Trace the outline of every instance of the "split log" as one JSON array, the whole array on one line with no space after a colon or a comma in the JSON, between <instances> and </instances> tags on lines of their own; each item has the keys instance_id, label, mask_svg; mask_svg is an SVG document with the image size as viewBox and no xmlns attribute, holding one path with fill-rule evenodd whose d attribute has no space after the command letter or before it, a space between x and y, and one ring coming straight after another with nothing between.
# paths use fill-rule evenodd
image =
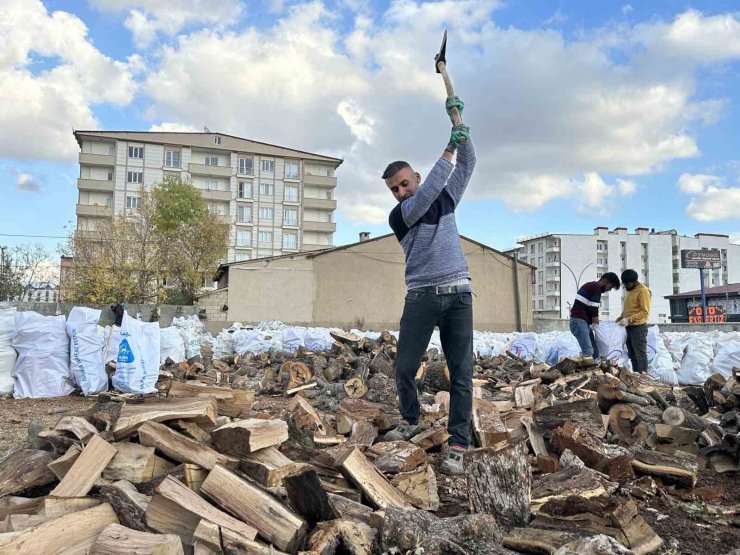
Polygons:
<instances>
[{"instance_id":1,"label":"split log","mask_svg":"<svg viewBox=\"0 0 740 555\"><path fill-rule=\"evenodd\" d=\"M4 533L11 532L17 532L38 526L52 519L43 515L15 514L7 517L3 523L5 528Z\"/></svg>"},{"instance_id":2,"label":"split log","mask_svg":"<svg viewBox=\"0 0 740 555\"><path fill-rule=\"evenodd\" d=\"M632 405L620 403L613 405L609 411L609 418L608 425L611 432L619 435L623 443L627 445L635 445L646 444L650 436L650 430L646 423L641 421L636 410Z\"/></svg>"},{"instance_id":3,"label":"split log","mask_svg":"<svg viewBox=\"0 0 740 555\"><path fill-rule=\"evenodd\" d=\"M407 496L413 505L422 510L434 511L438 510L440 502L438 495L436 476L431 466L427 464L411 472L400 473L392 477L391 482L396 489Z\"/></svg>"},{"instance_id":4,"label":"split log","mask_svg":"<svg viewBox=\"0 0 740 555\"><path fill-rule=\"evenodd\" d=\"M394 427L397 421L388 412L384 406L380 404L367 401L363 399L343 399L336 410L336 415L338 424L337 431L341 434L345 434L351 432L351 423L364 419L372 423L381 431L385 431ZM340 430L339 422L342 417L345 417L345 423Z\"/></svg>"},{"instance_id":5,"label":"split log","mask_svg":"<svg viewBox=\"0 0 740 555\"><path fill-rule=\"evenodd\" d=\"M221 538L224 555L240 555L244 554L251 555L287 555L287 554L274 548L272 545L266 545L254 540L250 540L240 535L229 529L221 528Z\"/></svg>"},{"instance_id":6,"label":"split log","mask_svg":"<svg viewBox=\"0 0 740 555\"><path fill-rule=\"evenodd\" d=\"M14 452L7 456L0 464L0 498L23 491L32 487L46 485L55 481L55 474L46 466L53 461L53 456L49 451L27 449Z\"/></svg>"},{"instance_id":7,"label":"split log","mask_svg":"<svg viewBox=\"0 0 740 555\"><path fill-rule=\"evenodd\" d=\"M60 481L66 474L80 455L82 453L82 449L78 445L73 445L61 456L48 465L49 468Z\"/></svg>"},{"instance_id":8,"label":"split log","mask_svg":"<svg viewBox=\"0 0 740 555\"><path fill-rule=\"evenodd\" d=\"M98 435L98 430L88 421L82 417L74 416L66 416L61 418L54 428L58 431L63 431L71 433L81 441L86 442L94 435Z\"/></svg>"},{"instance_id":9,"label":"split log","mask_svg":"<svg viewBox=\"0 0 740 555\"><path fill-rule=\"evenodd\" d=\"M308 464L294 465L293 471L284 476L283 483L292 507L298 514L305 518L312 529L318 522L338 518L339 514L335 511L330 502L328 496L314 467Z\"/></svg>"},{"instance_id":10,"label":"split log","mask_svg":"<svg viewBox=\"0 0 740 555\"><path fill-rule=\"evenodd\" d=\"M655 427L657 439L662 441L672 443L678 445L689 445L695 442L702 433L698 430L665 424L656 424Z\"/></svg>"},{"instance_id":11,"label":"split log","mask_svg":"<svg viewBox=\"0 0 740 555\"><path fill-rule=\"evenodd\" d=\"M433 427L420 433L411 439L411 443L426 451L442 445L447 442L450 436L447 432L446 427Z\"/></svg>"},{"instance_id":12,"label":"split log","mask_svg":"<svg viewBox=\"0 0 740 555\"><path fill-rule=\"evenodd\" d=\"M323 554L340 553L347 553L351 555L372 555L378 531L364 524L345 520L334 520L320 523L308 539L308 548L311 553Z\"/></svg>"},{"instance_id":13,"label":"split log","mask_svg":"<svg viewBox=\"0 0 740 555\"><path fill-rule=\"evenodd\" d=\"M185 420L175 420L169 424L184 435L202 444L211 445L212 442L210 433L195 423Z\"/></svg>"},{"instance_id":14,"label":"split log","mask_svg":"<svg viewBox=\"0 0 740 555\"><path fill-rule=\"evenodd\" d=\"M127 442L120 442L112 444L117 451L113 458L103 472L102 477L109 480L125 480L134 484L138 484L165 477L173 469L175 465L155 455L155 448Z\"/></svg>"},{"instance_id":15,"label":"split log","mask_svg":"<svg viewBox=\"0 0 740 555\"><path fill-rule=\"evenodd\" d=\"M118 524L110 524L103 529L96 540L92 552L96 555L126 555L132 553L139 555L184 555L182 543L178 536L170 534L156 534L133 530Z\"/></svg>"},{"instance_id":16,"label":"split log","mask_svg":"<svg viewBox=\"0 0 740 555\"><path fill-rule=\"evenodd\" d=\"M269 447L276 446L288 439L288 424L281 420L266 420L250 418L219 427L211 432L214 445L219 452L230 455L241 456Z\"/></svg>"},{"instance_id":17,"label":"split log","mask_svg":"<svg viewBox=\"0 0 740 555\"><path fill-rule=\"evenodd\" d=\"M632 393L626 390L626 385L619 383L605 383L600 385L597 391L597 398L599 406L603 412L607 412L615 403L632 403L644 406L650 405L651 401L648 397Z\"/></svg>"},{"instance_id":18,"label":"split log","mask_svg":"<svg viewBox=\"0 0 740 555\"><path fill-rule=\"evenodd\" d=\"M249 416L255 397L254 391L211 386L204 385L197 382L181 382L173 381L170 386L168 392L168 398L174 398L213 397L217 399L217 414L232 417Z\"/></svg>"},{"instance_id":19,"label":"split log","mask_svg":"<svg viewBox=\"0 0 740 555\"><path fill-rule=\"evenodd\" d=\"M645 474L659 478L666 483L676 484L681 487L692 488L696 485L698 477L698 458L694 455L677 451L671 454L640 449L635 452L632 463L633 467L638 474Z\"/></svg>"},{"instance_id":20,"label":"split log","mask_svg":"<svg viewBox=\"0 0 740 555\"><path fill-rule=\"evenodd\" d=\"M527 527L529 528L515 528L503 537L503 545L514 550L527 553L538 553L553 554L561 547L573 541L580 539L582 535L578 533Z\"/></svg>"},{"instance_id":21,"label":"split log","mask_svg":"<svg viewBox=\"0 0 740 555\"><path fill-rule=\"evenodd\" d=\"M671 406L664 410L662 416L663 422L670 425L683 427L693 429L701 433L706 428L708 424L704 419L697 415L691 413L677 406Z\"/></svg>"},{"instance_id":22,"label":"split log","mask_svg":"<svg viewBox=\"0 0 740 555\"><path fill-rule=\"evenodd\" d=\"M43 501L42 505L37 514L43 515L52 518L56 518L91 508L100 505L100 500L88 497L68 498L45 497Z\"/></svg>"},{"instance_id":23,"label":"split log","mask_svg":"<svg viewBox=\"0 0 740 555\"><path fill-rule=\"evenodd\" d=\"M419 510L401 510L397 508L389 508L386 512L385 520L382 527L382 548L384 553L424 553L424 555L462 555L466 554L487 555L515 555L513 552L501 546L502 536L496 520L492 515L484 514L469 515L440 519L428 512Z\"/></svg>"},{"instance_id":24,"label":"split log","mask_svg":"<svg viewBox=\"0 0 740 555\"><path fill-rule=\"evenodd\" d=\"M256 528L258 534L267 541L274 544L278 549L291 552L295 551L303 542L307 529L306 522L262 490L239 477L224 466L216 465L202 485L201 492L220 506Z\"/></svg>"},{"instance_id":25,"label":"split log","mask_svg":"<svg viewBox=\"0 0 740 555\"><path fill-rule=\"evenodd\" d=\"M379 529L382 525L384 516L382 511L376 512L367 506L359 502L351 500L345 497L331 493L327 493L333 507L339 514L341 519L346 519L365 524L375 529Z\"/></svg>"},{"instance_id":26,"label":"split log","mask_svg":"<svg viewBox=\"0 0 740 555\"><path fill-rule=\"evenodd\" d=\"M503 442L495 447L474 449L465 453L463 460L471 512L493 514L497 520L511 526L520 526L528 523L530 515L530 493L532 482L531 468L528 462L526 446L522 442L515 445Z\"/></svg>"},{"instance_id":27,"label":"split log","mask_svg":"<svg viewBox=\"0 0 740 555\"><path fill-rule=\"evenodd\" d=\"M569 466L555 473L540 476L533 484L531 494L531 508L535 513L546 503L553 500L565 499L573 496L583 499L614 493L620 485L609 480L607 476L588 468L580 468L576 466Z\"/></svg>"},{"instance_id":28,"label":"split log","mask_svg":"<svg viewBox=\"0 0 740 555\"><path fill-rule=\"evenodd\" d=\"M221 552L221 531L219 526L205 519L201 519L193 534L193 541L196 546L206 546L215 552Z\"/></svg>"},{"instance_id":29,"label":"split log","mask_svg":"<svg viewBox=\"0 0 740 555\"><path fill-rule=\"evenodd\" d=\"M435 394L440 391L449 391L450 387L450 376L449 369L445 361L431 361L426 363L426 367L423 377L423 391Z\"/></svg>"},{"instance_id":30,"label":"split log","mask_svg":"<svg viewBox=\"0 0 740 555\"><path fill-rule=\"evenodd\" d=\"M539 457L544 457L548 455L548 451L543 437L537 425L534 421L531 416L527 415L519 420L526 429L530 444L535 455Z\"/></svg>"},{"instance_id":31,"label":"split log","mask_svg":"<svg viewBox=\"0 0 740 555\"><path fill-rule=\"evenodd\" d=\"M332 382L336 381L341 377L344 370L342 359L336 358L329 362L328 366L323 370L323 376L327 382Z\"/></svg>"},{"instance_id":32,"label":"split log","mask_svg":"<svg viewBox=\"0 0 740 555\"><path fill-rule=\"evenodd\" d=\"M145 422L138 430L139 441L142 445L154 448L169 458L181 463L192 463L209 470L217 464L223 464L227 466L235 467L239 462L235 459L219 453L213 449L181 434L160 423L154 422Z\"/></svg>"},{"instance_id":33,"label":"split log","mask_svg":"<svg viewBox=\"0 0 740 555\"><path fill-rule=\"evenodd\" d=\"M293 471L296 464L274 447L269 447L246 455L239 461L239 469L265 487L276 487L281 485L285 475Z\"/></svg>"},{"instance_id":34,"label":"split log","mask_svg":"<svg viewBox=\"0 0 740 555\"><path fill-rule=\"evenodd\" d=\"M0 538L0 551L5 555L22 555L54 553L86 553L90 551L101 531L107 526L118 522L115 514L109 504L103 504L92 508L53 519L36 527L24 531L6 541Z\"/></svg>"},{"instance_id":35,"label":"split log","mask_svg":"<svg viewBox=\"0 0 740 555\"><path fill-rule=\"evenodd\" d=\"M363 454L358 448L350 449L339 462L340 467L347 477L355 483L375 507L386 509L390 507L411 508L411 504L407 498L397 490L393 486Z\"/></svg>"},{"instance_id":36,"label":"split log","mask_svg":"<svg viewBox=\"0 0 740 555\"><path fill-rule=\"evenodd\" d=\"M540 409L533 412L535 422L544 430L553 430L569 422L586 429L599 438L604 438L606 431L596 399L585 399L551 406Z\"/></svg>"},{"instance_id":37,"label":"split log","mask_svg":"<svg viewBox=\"0 0 740 555\"><path fill-rule=\"evenodd\" d=\"M149 504L145 515L147 524L152 530L162 533L171 533L179 535L185 545L192 545L194 532L201 519L206 519L222 527L229 528L242 535L251 539L256 538L257 530L253 527L216 508L175 478L168 476L155 490L155 494ZM200 491L206 486L204 481ZM219 465L213 468L226 468Z\"/></svg>"},{"instance_id":38,"label":"split log","mask_svg":"<svg viewBox=\"0 0 740 555\"><path fill-rule=\"evenodd\" d=\"M331 330L330 335L334 340L347 345L353 350L358 350L361 339L361 337L356 334L351 332L347 332L339 330Z\"/></svg>"},{"instance_id":39,"label":"split log","mask_svg":"<svg viewBox=\"0 0 740 555\"><path fill-rule=\"evenodd\" d=\"M395 370L394 361L390 353L390 347L384 347L376 353L370 364L370 370L376 374L383 374L391 378L395 378Z\"/></svg>"},{"instance_id":40,"label":"split log","mask_svg":"<svg viewBox=\"0 0 740 555\"><path fill-rule=\"evenodd\" d=\"M100 498L111 505L121 523L129 528L141 531L148 531L145 522L144 517L151 498L138 492L131 482L119 481L112 484L103 486L100 490Z\"/></svg>"},{"instance_id":41,"label":"split log","mask_svg":"<svg viewBox=\"0 0 740 555\"><path fill-rule=\"evenodd\" d=\"M123 407L113 432L116 440L120 440L133 434L146 422L160 422L183 419L215 425L217 414L217 402L215 398L210 397L189 397L160 400L136 404L126 403Z\"/></svg>"},{"instance_id":42,"label":"split log","mask_svg":"<svg viewBox=\"0 0 740 555\"><path fill-rule=\"evenodd\" d=\"M496 444L509 438L509 433L501 418L498 408L493 402L480 399L474 399L472 417L473 431L479 447L491 447Z\"/></svg>"},{"instance_id":43,"label":"split log","mask_svg":"<svg viewBox=\"0 0 740 555\"><path fill-rule=\"evenodd\" d=\"M69 434L63 431L51 429L47 429L41 431L36 434L36 438L44 441L51 445L57 452L63 452L73 445L77 444L78 440L69 436ZM45 444L41 443L33 442L34 446L45 446Z\"/></svg>"},{"instance_id":44,"label":"split log","mask_svg":"<svg viewBox=\"0 0 740 555\"><path fill-rule=\"evenodd\" d=\"M320 435L326 436L327 432L326 428L318 412L303 396L296 396L292 400L288 407L290 414L288 421L288 429L290 437L302 445L309 447L313 447L315 436Z\"/></svg>"},{"instance_id":45,"label":"split log","mask_svg":"<svg viewBox=\"0 0 740 555\"><path fill-rule=\"evenodd\" d=\"M577 456L589 467L594 468L603 463L607 456L602 441L587 430L576 426L569 422L551 432L550 444L558 454L562 454L567 448Z\"/></svg>"},{"instance_id":46,"label":"split log","mask_svg":"<svg viewBox=\"0 0 740 555\"><path fill-rule=\"evenodd\" d=\"M403 441L388 441L378 443L369 448L365 453L366 455L381 472L388 473L410 472L426 462L426 454L424 450L417 446L411 443Z\"/></svg>"},{"instance_id":47,"label":"split log","mask_svg":"<svg viewBox=\"0 0 740 555\"><path fill-rule=\"evenodd\" d=\"M343 386L345 394L350 398L358 399L364 397L368 390L367 384L359 377L352 377L344 383L344 386Z\"/></svg>"},{"instance_id":48,"label":"split log","mask_svg":"<svg viewBox=\"0 0 740 555\"><path fill-rule=\"evenodd\" d=\"M378 435L378 431L376 427L365 420L356 421L352 426L352 430L351 435L346 444L347 447L358 447L363 449L371 447Z\"/></svg>"},{"instance_id":49,"label":"split log","mask_svg":"<svg viewBox=\"0 0 740 555\"><path fill-rule=\"evenodd\" d=\"M99 436L95 434L61 481L51 493L52 496L61 497L83 497L87 495L98 478L116 453L117 449Z\"/></svg>"},{"instance_id":50,"label":"split log","mask_svg":"<svg viewBox=\"0 0 740 555\"><path fill-rule=\"evenodd\" d=\"M183 464L184 476L184 481L187 487L196 493L199 493L202 483L206 478L209 471L197 465L191 463Z\"/></svg>"}]
</instances>

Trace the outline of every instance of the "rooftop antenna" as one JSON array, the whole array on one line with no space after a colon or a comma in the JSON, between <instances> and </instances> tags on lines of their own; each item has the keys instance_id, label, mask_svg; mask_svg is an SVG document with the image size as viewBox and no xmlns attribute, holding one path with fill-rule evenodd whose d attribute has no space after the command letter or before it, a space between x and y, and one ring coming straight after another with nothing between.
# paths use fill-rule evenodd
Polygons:
<instances>
[{"instance_id":1,"label":"rooftop antenna","mask_svg":"<svg viewBox=\"0 0 740 555\"><path fill-rule=\"evenodd\" d=\"M203 127L205 133L211 133L210 129L206 126L204 126L204 129Z\"/></svg>"}]
</instances>

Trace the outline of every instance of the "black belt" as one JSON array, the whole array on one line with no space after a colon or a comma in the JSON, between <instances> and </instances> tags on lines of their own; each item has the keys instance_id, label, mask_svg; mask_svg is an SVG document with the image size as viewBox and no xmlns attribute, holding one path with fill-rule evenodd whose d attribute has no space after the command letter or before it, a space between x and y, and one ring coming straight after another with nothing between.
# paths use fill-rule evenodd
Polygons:
<instances>
[{"instance_id":1,"label":"black belt","mask_svg":"<svg viewBox=\"0 0 740 555\"><path fill-rule=\"evenodd\" d=\"M433 286L416 288L409 290L440 295L450 295L460 293L472 293L472 289L470 284L462 284L464 285L442 286Z\"/></svg>"}]
</instances>

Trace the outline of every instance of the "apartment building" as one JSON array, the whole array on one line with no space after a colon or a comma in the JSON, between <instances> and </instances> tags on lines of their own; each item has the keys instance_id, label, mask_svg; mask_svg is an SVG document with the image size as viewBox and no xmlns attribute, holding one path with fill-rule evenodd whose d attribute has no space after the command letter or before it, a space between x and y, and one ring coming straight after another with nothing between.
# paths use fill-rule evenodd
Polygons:
<instances>
[{"instance_id":1,"label":"apartment building","mask_svg":"<svg viewBox=\"0 0 740 555\"><path fill-rule=\"evenodd\" d=\"M209 207L230 225L227 261L231 262L325 248L333 246L334 223L336 178L334 173L343 160L219 133L141 132L119 131L75 131L74 135L80 147L76 230L82 232L94 230L102 219L125 215L139 206L139 189L148 189L169 176L189 181L200 190Z\"/></svg>"},{"instance_id":2,"label":"apartment building","mask_svg":"<svg viewBox=\"0 0 740 555\"><path fill-rule=\"evenodd\" d=\"M740 245L731 243L727 235L700 233L692 237L679 235L676 230L658 231L646 228L637 228L632 234L623 226L610 230L606 227L597 227L592 234L559 234L547 233L518 239L520 246L507 252L536 267L532 285L534 317L549 318L568 318L577 290L583 283L596 280L609 270L619 275L627 268L636 269L641 280L652 290L651 323L668 322L670 317L670 305L667 296L700 288L698 270L680 269L681 249L719 249L722 255L722 269L705 272L705 287L714 287L740 281ZM602 319L615 319L621 312L625 289L602 295L601 314Z\"/></svg>"}]
</instances>

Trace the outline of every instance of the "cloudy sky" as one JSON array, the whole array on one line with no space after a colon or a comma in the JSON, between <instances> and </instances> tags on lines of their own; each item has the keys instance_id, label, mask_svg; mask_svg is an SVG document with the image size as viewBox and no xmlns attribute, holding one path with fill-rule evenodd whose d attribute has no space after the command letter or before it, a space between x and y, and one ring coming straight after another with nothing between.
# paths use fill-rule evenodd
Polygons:
<instances>
[{"instance_id":1,"label":"cloudy sky","mask_svg":"<svg viewBox=\"0 0 740 555\"><path fill-rule=\"evenodd\" d=\"M675 229L687 235L702 231L733 234L740 240L740 14L736 0L614 2L610 1L452 0L421 2L407 0L43 0L3 0L0 4L0 140L0 244L31 241L19 235L61 236L74 219L77 146L72 129L211 130L345 158L339 173L336 245L356 240L357 232L388 233L387 214L395 202L379 177L388 161L405 158L424 175L446 145L450 125L443 108L445 89L432 61L445 28L449 30L448 65L475 141L479 164L457 218L461 233L499 248L513 246L516 237L549 231L589 233L597 225Z\"/></svg>"}]
</instances>

